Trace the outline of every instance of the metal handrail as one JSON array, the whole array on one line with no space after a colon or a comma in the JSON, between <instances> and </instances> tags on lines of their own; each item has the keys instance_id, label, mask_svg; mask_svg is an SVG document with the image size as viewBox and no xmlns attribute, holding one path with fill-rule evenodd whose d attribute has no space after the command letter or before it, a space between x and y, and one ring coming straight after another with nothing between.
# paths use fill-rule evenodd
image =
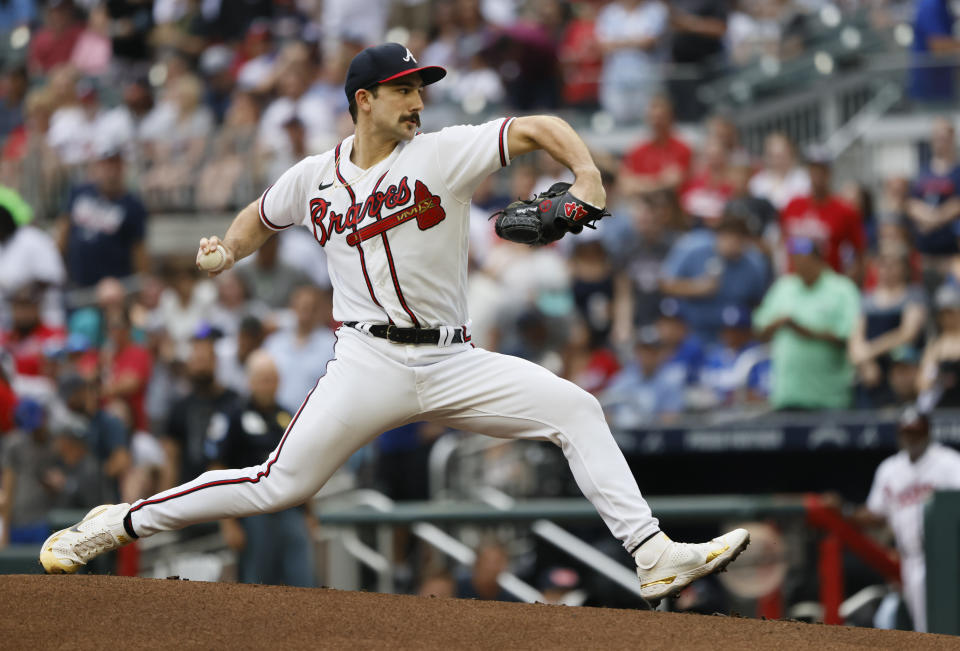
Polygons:
<instances>
[{"instance_id":1,"label":"metal handrail","mask_svg":"<svg viewBox=\"0 0 960 651\"><path fill-rule=\"evenodd\" d=\"M537 520L532 525L532 531L538 536L612 581L633 594L643 598L640 583L635 572L630 570L598 551L591 545L552 522L547 520Z\"/></svg>"},{"instance_id":2,"label":"metal handrail","mask_svg":"<svg viewBox=\"0 0 960 651\"><path fill-rule=\"evenodd\" d=\"M378 574L378 590L382 592L392 592L393 582L393 564L383 552L374 549L362 542L355 532L360 522L332 524L346 529L341 538L346 552ZM411 531L419 538L436 549L464 565L471 565L477 556L472 549L435 525L424 522L411 522ZM350 508L365 507L388 516L398 505L387 496L373 489L358 489L347 493L338 494L336 501ZM543 601L543 594L510 572L502 572L497 579L498 585L515 596L529 603ZM377 536L382 547L389 547L389 539L385 536ZM318 519L329 525L330 521L318 507Z\"/></svg>"},{"instance_id":3,"label":"metal handrail","mask_svg":"<svg viewBox=\"0 0 960 651\"><path fill-rule=\"evenodd\" d=\"M873 99L861 108L859 112L845 124L831 134L825 145L834 157L838 157L842 154L857 141L862 138L866 131L901 100L904 94L901 86L889 83L879 89Z\"/></svg>"},{"instance_id":4,"label":"metal handrail","mask_svg":"<svg viewBox=\"0 0 960 651\"><path fill-rule=\"evenodd\" d=\"M417 523L412 526L413 533L420 539L464 565L468 566L473 564L476 558L476 554L471 548L433 524L425 523ZM497 578L498 585L505 590L528 603L544 602L543 594L512 573L508 572L501 572Z\"/></svg>"},{"instance_id":5,"label":"metal handrail","mask_svg":"<svg viewBox=\"0 0 960 651\"><path fill-rule=\"evenodd\" d=\"M479 436L464 436L460 434L446 434L435 441L430 451L428 459L428 483L430 496L435 499L444 495L449 488L447 484L448 470L450 464L456 454L463 456L483 453L491 449L512 444L516 440Z\"/></svg>"},{"instance_id":6,"label":"metal handrail","mask_svg":"<svg viewBox=\"0 0 960 651\"><path fill-rule=\"evenodd\" d=\"M437 498L445 488L447 472L447 467L461 443L461 438L454 434L445 434L436 440L430 450L428 461L428 483L430 497Z\"/></svg>"},{"instance_id":7,"label":"metal handrail","mask_svg":"<svg viewBox=\"0 0 960 651\"><path fill-rule=\"evenodd\" d=\"M392 510L386 512L363 507L326 511L316 514L321 523L332 526L368 524L411 524L421 522L446 523L531 522L542 519L570 522L599 522L599 517L591 502L581 498L545 498L520 500L508 511L484 503L455 501L420 501L398 502ZM720 519L747 520L768 517L795 517L807 514L803 495L693 495L652 497L646 500L660 519L678 523L710 522Z\"/></svg>"},{"instance_id":8,"label":"metal handrail","mask_svg":"<svg viewBox=\"0 0 960 651\"><path fill-rule=\"evenodd\" d=\"M361 541L356 531L356 526L343 531L340 540L345 551L358 561L376 573L378 591L388 593L393 592L394 578L393 565L387 555L391 551L392 541L389 531L378 531L377 541L382 550L378 551ZM345 493L336 494L336 500L351 507L361 506L371 508L379 512L388 512L394 508L394 501L387 496L372 489L359 489ZM322 497L317 502L323 501Z\"/></svg>"},{"instance_id":9,"label":"metal handrail","mask_svg":"<svg viewBox=\"0 0 960 651\"><path fill-rule=\"evenodd\" d=\"M635 595L643 598L640 584L635 574L603 553L599 552L591 545L549 520L539 519L532 523L531 529L535 535L566 553ZM513 498L493 487L482 487L476 491L477 495L487 503L501 510L509 510L516 503Z\"/></svg>"},{"instance_id":10,"label":"metal handrail","mask_svg":"<svg viewBox=\"0 0 960 651\"><path fill-rule=\"evenodd\" d=\"M359 561L374 571L379 575L384 574L389 575L392 580L391 562L386 557L361 541L354 530L351 529L341 534L341 539L346 550Z\"/></svg>"}]
</instances>

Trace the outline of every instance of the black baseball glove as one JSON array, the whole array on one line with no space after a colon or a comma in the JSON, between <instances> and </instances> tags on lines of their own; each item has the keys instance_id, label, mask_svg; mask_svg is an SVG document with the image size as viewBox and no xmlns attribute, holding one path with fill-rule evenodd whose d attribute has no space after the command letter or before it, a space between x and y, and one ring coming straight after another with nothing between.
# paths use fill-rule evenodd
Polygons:
<instances>
[{"instance_id":1,"label":"black baseball glove","mask_svg":"<svg viewBox=\"0 0 960 651\"><path fill-rule=\"evenodd\" d=\"M580 233L584 226L595 229L594 222L610 214L604 209L594 207L577 198L569 192L570 183L558 182L531 199L515 201L502 210L493 214L491 218L496 217L495 232L501 238L520 243L534 245L543 245L559 240L568 232Z\"/></svg>"}]
</instances>

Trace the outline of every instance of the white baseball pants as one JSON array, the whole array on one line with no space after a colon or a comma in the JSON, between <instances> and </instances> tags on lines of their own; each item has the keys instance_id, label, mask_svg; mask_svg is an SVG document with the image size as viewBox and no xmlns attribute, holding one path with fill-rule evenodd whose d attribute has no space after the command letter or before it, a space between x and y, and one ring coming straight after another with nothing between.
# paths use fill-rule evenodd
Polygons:
<instances>
[{"instance_id":1,"label":"white baseball pants","mask_svg":"<svg viewBox=\"0 0 960 651\"><path fill-rule=\"evenodd\" d=\"M913 622L914 630L918 632L927 632L926 589L926 570L925 557L921 554L916 556L910 555L901 557L901 569L902 593Z\"/></svg>"},{"instance_id":2,"label":"white baseball pants","mask_svg":"<svg viewBox=\"0 0 960 651\"><path fill-rule=\"evenodd\" d=\"M593 504L612 533L629 550L660 529L606 423L597 400L579 387L528 361L461 344L446 347L396 344L341 326L333 360L297 412L276 449L262 465L241 469L209 471L192 481L133 504L129 520L138 536L179 529L195 523L286 509L309 500L354 452L385 431L415 421L433 421L455 428L504 438L549 440L561 447L581 491Z\"/></svg>"}]
</instances>

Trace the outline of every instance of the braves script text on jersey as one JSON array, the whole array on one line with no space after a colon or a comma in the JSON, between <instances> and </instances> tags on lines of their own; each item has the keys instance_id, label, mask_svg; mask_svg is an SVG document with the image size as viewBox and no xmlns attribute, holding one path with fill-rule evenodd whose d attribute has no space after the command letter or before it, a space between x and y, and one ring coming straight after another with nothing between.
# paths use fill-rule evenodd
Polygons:
<instances>
[{"instance_id":1,"label":"braves script text on jersey","mask_svg":"<svg viewBox=\"0 0 960 651\"><path fill-rule=\"evenodd\" d=\"M926 631L925 561L923 543L924 506L934 490L960 490L960 453L937 443L931 443L923 454L913 463L906 451L901 451L883 461L877 470L867 501L869 510L886 518L894 533L901 558L901 571L904 595L917 631Z\"/></svg>"},{"instance_id":2,"label":"braves script text on jersey","mask_svg":"<svg viewBox=\"0 0 960 651\"><path fill-rule=\"evenodd\" d=\"M330 152L306 158L288 171L260 197L260 220L274 231L297 225L306 226L325 250L334 291L334 317L339 321L359 322L357 328L340 327L333 361L300 407L277 448L261 466L208 472L191 482L133 504L129 522L140 536L210 520L283 509L307 501L352 453L384 431L407 423L425 420L499 437L550 440L562 448L580 488L628 551L658 531L658 526L607 426L597 400L577 386L530 362L473 347L469 342L469 321L466 302L469 202L474 189L489 174L510 162L507 136L512 120L502 119L478 126L459 126L401 141L387 158L364 171L349 162L352 136ZM366 325L381 324L439 329L445 334L438 345L401 345L368 335ZM458 329L464 342L453 343Z\"/></svg>"}]
</instances>

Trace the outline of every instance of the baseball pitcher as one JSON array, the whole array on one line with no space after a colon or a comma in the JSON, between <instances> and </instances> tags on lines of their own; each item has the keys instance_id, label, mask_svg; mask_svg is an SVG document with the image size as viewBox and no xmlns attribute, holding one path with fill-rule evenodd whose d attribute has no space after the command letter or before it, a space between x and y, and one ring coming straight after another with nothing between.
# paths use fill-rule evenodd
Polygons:
<instances>
[{"instance_id":1,"label":"baseball pitcher","mask_svg":"<svg viewBox=\"0 0 960 651\"><path fill-rule=\"evenodd\" d=\"M578 484L616 538L635 559L643 596L653 602L677 593L694 580L724 568L749 544L748 532L740 528L700 545L674 542L662 533L609 429L598 402L587 392L530 362L473 347L467 310L468 224L471 195L485 177L522 155L541 149L575 173L573 185L557 185L533 200L511 204L497 215L496 229L500 237L529 244L547 244L607 216L601 176L582 140L564 120L545 116L499 119L477 126L454 126L435 133L418 133L424 86L440 81L446 70L435 66L420 67L405 46L390 43L365 49L350 64L344 85L356 131L330 151L306 158L289 169L253 203L239 213L222 240L215 236L200 240L197 265L216 275L257 250L273 233L297 226L306 228L326 252L334 295L333 316L341 323L334 358L295 414L277 447L260 466L208 472L187 483L135 503L97 506L79 524L54 534L43 544L40 560L47 572L72 573L96 556L142 537L206 521L282 510L309 500L352 453L385 430L423 420L498 437L549 440L561 447Z\"/></svg>"}]
</instances>

